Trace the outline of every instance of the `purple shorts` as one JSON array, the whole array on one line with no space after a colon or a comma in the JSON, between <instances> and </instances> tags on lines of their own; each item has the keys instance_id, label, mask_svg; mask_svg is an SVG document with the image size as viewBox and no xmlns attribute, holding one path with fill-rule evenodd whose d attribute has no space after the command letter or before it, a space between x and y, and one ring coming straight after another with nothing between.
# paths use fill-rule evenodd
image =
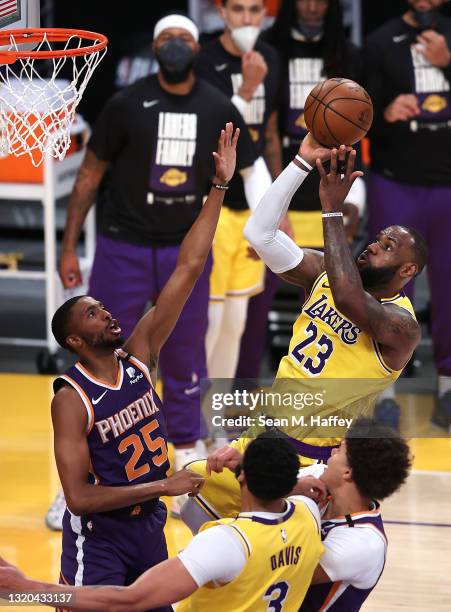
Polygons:
<instances>
[{"instance_id":1,"label":"purple shorts","mask_svg":"<svg viewBox=\"0 0 451 612\"><path fill-rule=\"evenodd\" d=\"M66 510L63 521L61 568L60 583L74 585L109 585L126 586L131 584L145 571L168 558L166 542L163 530L166 520L167 511L163 502L159 501L151 515L122 518L113 517L106 514L97 514L76 516ZM172 610L171 605L156 609L160 612L168 612Z\"/></svg>"}]
</instances>

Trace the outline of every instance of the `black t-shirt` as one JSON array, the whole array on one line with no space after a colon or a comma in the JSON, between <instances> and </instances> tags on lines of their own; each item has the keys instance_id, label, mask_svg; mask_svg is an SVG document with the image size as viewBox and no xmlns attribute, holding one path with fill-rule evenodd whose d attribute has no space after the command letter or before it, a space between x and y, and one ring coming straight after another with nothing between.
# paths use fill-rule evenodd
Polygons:
<instances>
[{"instance_id":1,"label":"black t-shirt","mask_svg":"<svg viewBox=\"0 0 451 612\"><path fill-rule=\"evenodd\" d=\"M283 79L284 83L279 111L279 123L282 143L283 159L284 167L290 162L297 153L301 142L307 132L303 110L308 95L317 83L327 78L323 72L324 65L323 58L323 41L311 42L292 39L289 51L288 58L283 67ZM318 172L314 169L297 192L293 196L290 206L290 210L301 211L311 211L322 210L319 198L319 184L320 178ZM360 54L358 49L349 42L346 48L349 66L346 77L360 81Z\"/></svg>"},{"instance_id":2,"label":"black t-shirt","mask_svg":"<svg viewBox=\"0 0 451 612\"><path fill-rule=\"evenodd\" d=\"M237 169L251 166L255 159L255 151L240 114L227 97L201 79L197 79L191 92L184 96L172 95L161 88L156 74L138 81L114 95L107 103L99 117L88 145L99 159L110 162L109 176L104 193L103 209L100 230L104 235L136 244L159 246L180 244L201 209L203 196L209 191L211 177L215 174L212 152L216 150L219 133L229 120L242 131L238 144Z\"/></svg>"},{"instance_id":3,"label":"black t-shirt","mask_svg":"<svg viewBox=\"0 0 451 612\"><path fill-rule=\"evenodd\" d=\"M265 43L258 41L255 48L264 58L268 67L268 72L263 82L257 89L249 105L244 119L255 148L257 156L262 156L265 145L265 131L269 116L277 107L280 82L280 66L278 54L274 49ZM241 56L235 56L226 51L218 38L208 42L203 46L197 59L195 69L197 74L222 91L226 96L230 98L237 93L242 83ZM242 178L236 174L230 185L224 205L236 210L245 210L247 207Z\"/></svg>"},{"instance_id":4,"label":"black t-shirt","mask_svg":"<svg viewBox=\"0 0 451 612\"><path fill-rule=\"evenodd\" d=\"M431 65L416 48L417 30L409 26L400 17L389 21L369 36L366 43L365 62L366 87L373 100L375 117L370 134L372 168L389 178L414 185L451 185L451 97L449 89L451 81L451 69L442 70ZM383 113L386 108L399 94L416 94L421 114L409 120L389 123L384 120ZM451 19L440 18L438 31L446 37L447 43L451 49Z\"/></svg>"}]
</instances>

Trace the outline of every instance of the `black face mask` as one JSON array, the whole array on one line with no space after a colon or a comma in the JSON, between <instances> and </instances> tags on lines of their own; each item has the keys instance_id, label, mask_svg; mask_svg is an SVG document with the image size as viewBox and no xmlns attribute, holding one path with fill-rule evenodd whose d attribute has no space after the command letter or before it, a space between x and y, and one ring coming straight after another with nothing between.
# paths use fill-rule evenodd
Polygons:
<instances>
[{"instance_id":1,"label":"black face mask","mask_svg":"<svg viewBox=\"0 0 451 612\"><path fill-rule=\"evenodd\" d=\"M418 11L412 8L414 20L417 24L419 30L424 31L422 30L436 29L437 26L440 19L440 14L437 9L433 9L426 11Z\"/></svg>"},{"instance_id":2,"label":"black face mask","mask_svg":"<svg viewBox=\"0 0 451 612\"><path fill-rule=\"evenodd\" d=\"M175 84L180 83L186 80L194 62L195 53L187 43L181 39L175 37L164 43L156 53L156 57L160 67L164 79L169 83Z\"/></svg>"}]
</instances>

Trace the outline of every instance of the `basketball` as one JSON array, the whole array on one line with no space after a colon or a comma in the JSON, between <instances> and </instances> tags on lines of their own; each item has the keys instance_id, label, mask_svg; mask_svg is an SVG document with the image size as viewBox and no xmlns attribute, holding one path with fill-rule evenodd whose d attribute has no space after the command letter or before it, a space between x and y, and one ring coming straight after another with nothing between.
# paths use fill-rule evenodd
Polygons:
<instances>
[{"instance_id":1,"label":"basketball","mask_svg":"<svg viewBox=\"0 0 451 612\"><path fill-rule=\"evenodd\" d=\"M338 146L342 144L353 145L362 139L366 134L371 126L373 118L373 107L371 99L366 90L357 83L351 80L342 78L331 78L316 85L307 98L304 109L304 119L309 130L320 144L329 148Z\"/></svg>"}]
</instances>

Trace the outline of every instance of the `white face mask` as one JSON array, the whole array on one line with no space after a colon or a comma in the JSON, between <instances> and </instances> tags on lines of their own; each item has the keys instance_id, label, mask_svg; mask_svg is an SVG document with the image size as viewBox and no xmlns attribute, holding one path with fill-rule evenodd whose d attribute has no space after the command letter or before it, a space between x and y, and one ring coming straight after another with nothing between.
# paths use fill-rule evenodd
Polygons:
<instances>
[{"instance_id":1,"label":"white face mask","mask_svg":"<svg viewBox=\"0 0 451 612\"><path fill-rule=\"evenodd\" d=\"M260 32L260 29L254 26L244 26L232 29L231 30L231 37L234 43L239 50L245 53L253 49Z\"/></svg>"}]
</instances>

